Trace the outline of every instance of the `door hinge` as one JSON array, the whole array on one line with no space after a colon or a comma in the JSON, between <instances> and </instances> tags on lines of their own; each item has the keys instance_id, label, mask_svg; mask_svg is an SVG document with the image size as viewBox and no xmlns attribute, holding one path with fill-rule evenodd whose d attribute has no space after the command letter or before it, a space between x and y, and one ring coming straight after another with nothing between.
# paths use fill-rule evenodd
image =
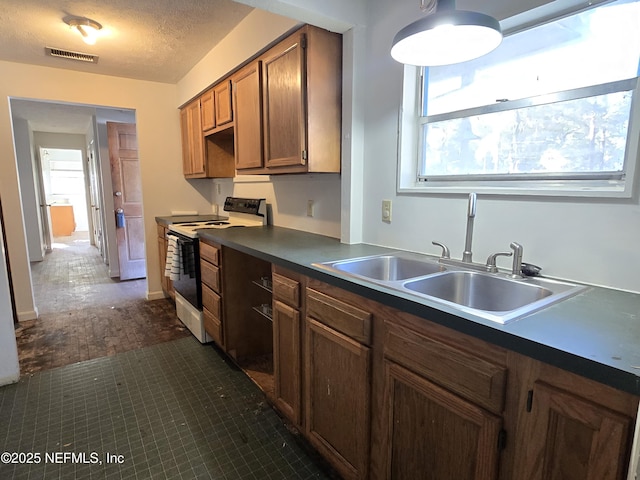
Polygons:
<instances>
[{"instance_id":1,"label":"door hinge","mask_svg":"<svg viewBox=\"0 0 640 480\"><path fill-rule=\"evenodd\" d=\"M498 451L502 451L504 450L506 446L507 432L503 429L501 429L498 435L498 440L497 445Z\"/></svg>"},{"instance_id":2,"label":"door hinge","mask_svg":"<svg viewBox=\"0 0 640 480\"><path fill-rule=\"evenodd\" d=\"M527 395L526 410L527 412L531 412L532 411L533 399L533 394L534 394L533 390L529 390Z\"/></svg>"},{"instance_id":3,"label":"door hinge","mask_svg":"<svg viewBox=\"0 0 640 480\"><path fill-rule=\"evenodd\" d=\"M305 49L307 46L307 40L306 35L303 34L300 41L301 48Z\"/></svg>"},{"instance_id":4,"label":"door hinge","mask_svg":"<svg viewBox=\"0 0 640 480\"><path fill-rule=\"evenodd\" d=\"M302 150L301 157L303 166L304 164L305 166L307 159L307 150Z\"/></svg>"}]
</instances>

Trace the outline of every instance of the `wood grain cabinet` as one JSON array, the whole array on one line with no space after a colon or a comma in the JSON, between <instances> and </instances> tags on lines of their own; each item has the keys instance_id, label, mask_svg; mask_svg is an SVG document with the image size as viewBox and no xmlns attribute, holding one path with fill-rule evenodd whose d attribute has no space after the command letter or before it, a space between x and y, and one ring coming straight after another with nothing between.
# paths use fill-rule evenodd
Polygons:
<instances>
[{"instance_id":1,"label":"wood grain cabinet","mask_svg":"<svg viewBox=\"0 0 640 480\"><path fill-rule=\"evenodd\" d=\"M247 169L258 169L263 167L262 101L262 62L255 61L245 67L233 76L233 98L235 117L235 168L240 171Z\"/></svg>"},{"instance_id":2,"label":"wood grain cabinet","mask_svg":"<svg viewBox=\"0 0 640 480\"><path fill-rule=\"evenodd\" d=\"M381 421L381 445L382 459L378 478L404 480L428 477L440 480L493 480L498 478L500 446L506 377L505 367L406 328L385 321L384 397Z\"/></svg>"},{"instance_id":3,"label":"wood grain cabinet","mask_svg":"<svg viewBox=\"0 0 640 480\"><path fill-rule=\"evenodd\" d=\"M215 126L220 127L233 121L232 96L232 90L231 79L226 79L216 85L213 89L215 112Z\"/></svg>"},{"instance_id":4,"label":"wood grain cabinet","mask_svg":"<svg viewBox=\"0 0 640 480\"><path fill-rule=\"evenodd\" d=\"M174 293L172 282L165 274L166 259L168 242L167 237L167 227L157 222L157 237L159 257L160 275L160 280L163 292L171 298L175 300L175 291Z\"/></svg>"},{"instance_id":5,"label":"wood grain cabinet","mask_svg":"<svg viewBox=\"0 0 640 480\"><path fill-rule=\"evenodd\" d=\"M231 100L231 85L230 80L226 80L210 89L181 109L180 113L181 119L183 163L183 173L186 178L228 178L235 177L233 115Z\"/></svg>"},{"instance_id":6,"label":"wood grain cabinet","mask_svg":"<svg viewBox=\"0 0 640 480\"><path fill-rule=\"evenodd\" d=\"M305 432L308 439L345 479L368 479L370 440L371 352L370 346L372 314L358 307L361 303L356 295L346 295L338 299L314 289L306 288L305 365L306 380L304 401L305 405Z\"/></svg>"},{"instance_id":7,"label":"wood grain cabinet","mask_svg":"<svg viewBox=\"0 0 640 480\"><path fill-rule=\"evenodd\" d=\"M205 132L212 129L216 127L215 102L214 93L214 89L212 88L200 96L202 129L204 133Z\"/></svg>"},{"instance_id":8,"label":"wood grain cabinet","mask_svg":"<svg viewBox=\"0 0 640 480\"><path fill-rule=\"evenodd\" d=\"M302 318L301 313L303 296L301 289L305 282L300 275L274 265L272 275L273 291L274 392L275 405L295 425L300 427L302 423L302 393L301 389L302 381Z\"/></svg>"},{"instance_id":9,"label":"wood grain cabinet","mask_svg":"<svg viewBox=\"0 0 640 480\"><path fill-rule=\"evenodd\" d=\"M266 52L262 58L264 163L270 173L313 172L340 172L341 108L341 61L342 44L340 35L307 25L296 32Z\"/></svg>"},{"instance_id":10,"label":"wood grain cabinet","mask_svg":"<svg viewBox=\"0 0 640 480\"><path fill-rule=\"evenodd\" d=\"M206 176L204 150L204 144L202 131L201 107L200 98L194 100L187 105L180 111L182 141L183 165L183 173L186 178L201 178Z\"/></svg>"},{"instance_id":11,"label":"wood grain cabinet","mask_svg":"<svg viewBox=\"0 0 640 480\"><path fill-rule=\"evenodd\" d=\"M518 409L511 414L518 421L513 444L514 454L513 465L506 467L513 472L511 477L526 480L622 480L627 478L632 431L638 406L638 398L598 383L542 363L519 357L519 378L523 380L518 402L513 406Z\"/></svg>"},{"instance_id":12,"label":"wood grain cabinet","mask_svg":"<svg viewBox=\"0 0 640 480\"><path fill-rule=\"evenodd\" d=\"M215 343L224 348L223 323L222 294L222 284L220 267L221 263L221 249L220 245L214 243L200 238L199 250L200 248L200 259L202 290L203 314L203 319L204 327Z\"/></svg>"}]
</instances>

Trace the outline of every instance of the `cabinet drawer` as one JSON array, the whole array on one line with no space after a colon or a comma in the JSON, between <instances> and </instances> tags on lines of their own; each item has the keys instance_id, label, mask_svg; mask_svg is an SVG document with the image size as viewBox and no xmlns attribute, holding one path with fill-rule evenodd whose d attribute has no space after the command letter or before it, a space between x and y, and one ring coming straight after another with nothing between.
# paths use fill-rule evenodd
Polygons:
<instances>
[{"instance_id":1,"label":"cabinet drawer","mask_svg":"<svg viewBox=\"0 0 640 480\"><path fill-rule=\"evenodd\" d=\"M220 253L219 248L213 245L200 241L200 255L201 259L207 260L209 262L215 265L219 265L220 259Z\"/></svg>"},{"instance_id":2,"label":"cabinet drawer","mask_svg":"<svg viewBox=\"0 0 640 480\"><path fill-rule=\"evenodd\" d=\"M206 285L202 284L202 295L203 307L205 308L218 319L221 319L221 299L219 295Z\"/></svg>"},{"instance_id":3,"label":"cabinet drawer","mask_svg":"<svg viewBox=\"0 0 640 480\"><path fill-rule=\"evenodd\" d=\"M279 300L288 305L294 308L299 308L300 304L300 284L299 282L280 275L274 272L272 275L273 289L273 293L274 299Z\"/></svg>"},{"instance_id":4,"label":"cabinet drawer","mask_svg":"<svg viewBox=\"0 0 640 480\"><path fill-rule=\"evenodd\" d=\"M221 321L212 314L207 308L203 308L203 324L205 329L213 339L216 344L223 347L223 341L222 325Z\"/></svg>"},{"instance_id":5,"label":"cabinet drawer","mask_svg":"<svg viewBox=\"0 0 640 480\"><path fill-rule=\"evenodd\" d=\"M218 293L220 293L220 273L218 267L215 266L206 261L201 260L201 281L213 290Z\"/></svg>"},{"instance_id":6,"label":"cabinet drawer","mask_svg":"<svg viewBox=\"0 0 640 480\"><path fill-rule=\"evenodd\" d=\"M491 411L498 413L503 410L506 384L506 368L492 363L446 344L426 337L409 329L385 321L384 328L384 352L385 356L417 373L471 401Z\"/></svg>"},{"instance_id":7,"label":"cabinet drawer","mask_svg":"<svg viewBox=\"0 0 640 480\"><path fill-rule=\"evenodd\" d=\"M307 315L364 344L370 344L371 338L371 313L367 312L315 290L307 288Z\"/></svg>"}]
</instances>

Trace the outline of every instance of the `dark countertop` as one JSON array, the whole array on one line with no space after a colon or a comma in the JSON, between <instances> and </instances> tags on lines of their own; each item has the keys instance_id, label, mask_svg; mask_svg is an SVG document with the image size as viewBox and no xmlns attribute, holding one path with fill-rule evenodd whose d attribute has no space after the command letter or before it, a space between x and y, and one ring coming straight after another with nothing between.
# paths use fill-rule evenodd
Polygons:
<instances>
[{"instance_id":1,"label":"dark countertop","mask_svg":"<svg viewBox=\"0 0 640 480\"><path fill-rule=\"evenodd\" d=\"M177 223L186 223L198 221L214 221L223 220L227 218L226 216L221 216L213 214L206 214L202 215L192 215L170 216L159 216L155 217L156 223L166 226Z\"/></svg>"},{"instance_id":2,"label":"dark countertop","mask_svg":"<svg viewBox=\"0 0 640 480\"><path fill-rule=\"evenodd\" d=\"M394 249L364 244L344 245L334 238L278 227L268 226L219 230L200 230L200 236L379 302L569 371L635 395L640 395L640 295L606 288L591 287L577 295L504 325L480 318L431 301L348 276L315 267L311 264L395 251Z\"/></svg>"}]
</instances>

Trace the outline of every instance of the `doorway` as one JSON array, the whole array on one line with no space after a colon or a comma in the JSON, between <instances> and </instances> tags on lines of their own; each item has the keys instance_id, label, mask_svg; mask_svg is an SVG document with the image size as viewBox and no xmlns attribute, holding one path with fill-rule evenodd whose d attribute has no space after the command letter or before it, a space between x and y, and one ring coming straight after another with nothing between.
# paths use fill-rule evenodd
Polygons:
<instances>
[{"instance_id":1,"label":"doorway","mask_svg":"<svg viewBox=\"0 0 640 480\"><path fill-rule=\"evenodd\" d=\"M46 148L40 147L39 151L42 185L45 206L48 210L48 215L43 215L43 230L49 231L52 237L69 237L75 232L86 234L91 244L95 244L93 237L89 237L90 227L87 205L87 190L88 182L86 177L82 150Z\"/></svg>"},{"instance_id":2,"label":"doorway","mask_svg":"<svg viewBox=\"0 0 640 480\"><path fill-rule=\"evenodd\" d=\"M57 269L73 268L74 272L58 273L67 278L64 293L60 291L60 297L74 300L58 306L66 309L82 304L80 296L91 297L89 289L111 288L113 292L95 296L94 300L111 303L122 294L116 291L125 289L141 301L146 299L146 270L135 283L123 281L123 288L115 288L121 279L118 258L118 247L114 207L114 191L112 180L107 129L107 122L135 123L135 110L86 105L66 104L24 99L10 99L11 110L24 220L29 258L32 266L32 284L36 309L45 312L52 297L38 299L36 283L39 274L33 269L48 270L42 265L55 253L73 253L85 260L64 261ZM71 292L72 288L77 288L79 295ZM137 249L144 251L144 244ZM47 291L56 290L51 286Z\"/></svg>"}]
</instances>

